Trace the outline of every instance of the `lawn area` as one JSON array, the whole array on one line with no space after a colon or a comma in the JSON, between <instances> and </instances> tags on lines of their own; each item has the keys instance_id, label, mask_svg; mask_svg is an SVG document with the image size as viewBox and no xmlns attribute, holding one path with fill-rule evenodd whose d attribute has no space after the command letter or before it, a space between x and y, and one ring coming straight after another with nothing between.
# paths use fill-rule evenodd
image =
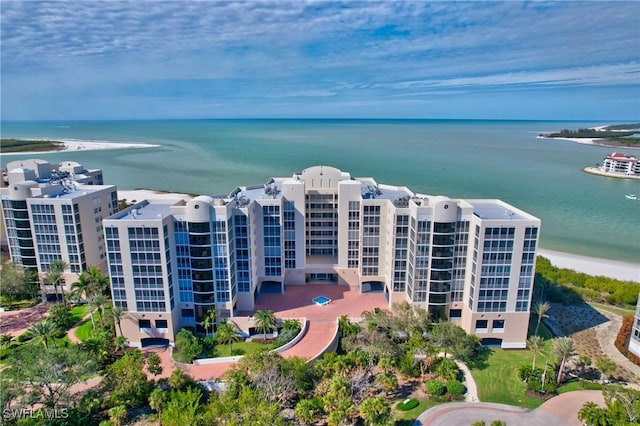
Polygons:
<instances>
[{"instance_id":1,"label":"lawn area","mask_svg":"<svg viewBox=\"0 0 640 426\"><path fill-rule=\"evenodd\" d=\"M574 391L583 390L601 390L604 388L602 384L585 381L574 380L567 383L561 386L557 390L558 394Z\"/></svg>"},{"instance_id":2,"label":"lawn area","mask_svg":"<svg viewBox=\"0 0 640 426\"><path fill-rule=\"evenodd\" d=\"M491 402L531 408L535 408L542 404L542 400L525 396L526 384L520 381L517 375L517 369L522 365L531 365L533 356L530 350L520 350L514 349L508 350L486 348L489 353L487 359L471 362L469 366L478 388L479 399L483 402ZM537 366L544 366L544 356L538 353ZM545 342L545 352L550 353L550 341Z\"/></svg>"},{"instance_id":3,"label":"lawn area","mask_svg":"<svg viewBox=\"0 0 640 426\"><path fill-rule=\"evenodd\" d=\"M75 335L80 341L84 341L91 337L93 330L91 319L86 319L75 331Z\"/></svg>"},{"instance_id":4,"label":"lawn area","mask_svg":"<svg viewBox=\"0 0 640 426\"><path fill-rule=\"evenodd\" d=\"M517 375L517 369L522 365L532 365L533 353L527 349L514 349L506 350L497 348L491 349L486 349L488 355L470 363L469 366L478 388L479 398L482 402L493 402L529 408L535 408L542 404L542 400L525 396L526 385L520 381ZM544 347L542 352L551 355L551 340L554 334L541 322L538 334L544 338ZM529 335L533 335L537 322L535 315L531 315L529 327ZM538 354L535 366L544 366L545 358L543 354ZM553 362L550 356L549 363Z\"/></svg>"},{"instance_id":5,"label":"lawn area","mask_svg":"<svg viewBox=\"0 0 640 426\"><path fill-rule=\"evenodd\" d=\"M274 345L270 343L264 344L258 341L253 341L251 342L241 342L233 343L232 350L233 348L234 355L242 355L252 353L263 352L268 351L274 349ZM232 356L229 350L229 344L217 344L215 347L215 357L223 357Z\"/></svg>"},{"instance_id":6,"label":"lawn area","mask_svg":"<svg viewBox=\"0 0 640 426\"><path fill-rule=\"evenodd\" d=\"M599 303L593 302L585 302L589 305L595 308L600 309L622 316L632 316L636 313L634 309L628 309L620 307Z\"/></svg>"},{"instance_id":7,"label":"lawn area","mask_svg":"<svg viewBox=\"0 0 640 426\"><path fill-rule=\"evenodd\" d=\"M401 400L397 400L392 403L392 411L396 426L408 426L412 425L419 415L428 409L442 403L438 402L425 400L419 400L419 405L412 409L407 411L402 411L395 408L398 403L403 401Z\"/></svg>"},{"instance_id":8,"label":"lawn area","mask_svg":"<svg viewBox=\"0 0 640 426\"><path fill-rule=\"evenodd\" d=\"M87 311L87 306L85 305L79 305L72 307L70 310L71 315L74 320L74 324L80 321L84 316Z\"/></svg>"}]
</instances>

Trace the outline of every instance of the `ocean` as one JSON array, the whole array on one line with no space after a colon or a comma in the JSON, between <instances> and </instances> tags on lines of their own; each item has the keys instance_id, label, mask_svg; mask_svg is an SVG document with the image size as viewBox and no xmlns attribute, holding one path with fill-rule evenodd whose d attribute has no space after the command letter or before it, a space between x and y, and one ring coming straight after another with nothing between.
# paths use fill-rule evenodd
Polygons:
<instances>
[{"instance_id":1,"label":"ocean","mask_svg":"<svg viewBox=\"0 0 640 426\"><path fill-rule=\"evenodd\" d=\"M265 183L271 176L290 176L295 172L314 165L330 165L357 177L372 177L379 183L408 186L414 192L458 198L499 198L542 219L541 246L547 249L636 263L640 262L640 200L625 199L625 194L640 194L640 181L595 176L582 172L582 168L600 163L614 149L577 144L569 141L536 139L539 133L609 124L601 122L445 120L319 120L181 120L46 122L1 122L0 129L1 138L55 138L149 143L161 145L155 148L39 154L35 156L49 161L75 160L90 168L103 168L106 183L125 189L143 188L211 195L227 193L239 186ZM10 161L34 156L2 156L2 168ZM639 150L618 150L639 156Z\"/></svg>"}]
</instances>

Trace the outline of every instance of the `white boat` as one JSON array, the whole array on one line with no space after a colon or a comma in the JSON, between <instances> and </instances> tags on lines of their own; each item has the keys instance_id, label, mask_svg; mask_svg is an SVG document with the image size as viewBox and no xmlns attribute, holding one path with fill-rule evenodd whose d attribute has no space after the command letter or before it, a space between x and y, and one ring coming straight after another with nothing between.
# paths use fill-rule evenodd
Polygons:
<instances>
[{"instance_id":1,"label":"white boat","mask_svg":"<svg viewBox=\"0 0 640 426\"><path fill-rule=\"evenodd\" d=\"M628 194L624 196L628 199L635 200L639 199L638 198L637 195L633 194Z\"/></svg>"}]
</instances>

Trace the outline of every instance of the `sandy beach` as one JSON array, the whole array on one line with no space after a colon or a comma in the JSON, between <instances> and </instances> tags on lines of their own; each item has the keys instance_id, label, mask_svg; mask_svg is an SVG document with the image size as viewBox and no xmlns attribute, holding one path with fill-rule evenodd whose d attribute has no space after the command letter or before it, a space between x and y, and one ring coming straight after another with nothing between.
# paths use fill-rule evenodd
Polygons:
<instances>
[{"instance_id":1,"label":"sandy beach","mask_svg":"<svg viewBox=\"0 0 640 426\"><path fill-rule=\"evenodd\" d=\"M555 137L548 137L538 136L537 139L550 140L564 140L586 145L615 148L616 149L640 149L640 146L626 146L613 144L609 142L607 138L577 138Z\"/></svg>"},{"instance_id":2,"label":"sandy beach","mask_svg":"<svg viewBox=\"0 0 640 426\"><path fill-rule=\"evenodd\" d=\"M539 248L538 255L548 258L552 264L558 267L566 268L596 276L604 276L627 281L633 281L640 282L640 263L633 263L583 256Z\"/></svg>"},{"instance_id":3,"label":"sandy beach","mask_svg":"<svg viewBox=\"0 0 640 426\"><path fill-rule=\"evenodd\" d=\"M92 151L101 150L124 149L134 149L158 147L158 145L144 143L112 142L96 140L59 139L55 139L56 142L62 142L64 146L63 149L52 151L44 151L3 153L2 156L29 155L36 155L58 153L73 151Z\"/></svg>"}]
</instances>

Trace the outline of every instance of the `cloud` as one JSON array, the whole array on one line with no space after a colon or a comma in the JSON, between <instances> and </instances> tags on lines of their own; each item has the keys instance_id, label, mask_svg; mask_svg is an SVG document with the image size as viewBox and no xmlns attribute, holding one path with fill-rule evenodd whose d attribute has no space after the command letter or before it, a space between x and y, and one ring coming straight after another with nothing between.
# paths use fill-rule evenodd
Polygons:
<instances>
[{"instance_id":1,"label":"cloud","mask_svg":"<svg viewBox=\"0 0 640 426\"><path fill-rule=\"evenodd\" d=\"M12 103L61 96L87 103L107 96L139 96L154 99L173 96L186 100L213 97L221 102L248 99L255 101L283 98L307 99L311 102L327 98L355 98L376 101L388 96L413 97L422 94L492 88L637 85L639 81L637 50L640 39L640 2L368 2L291 1L269 2L231 1L101 1L50 2L14 1L2 3L0 30L3 104L10 112Z\"/></svg>"}]
</instances>

